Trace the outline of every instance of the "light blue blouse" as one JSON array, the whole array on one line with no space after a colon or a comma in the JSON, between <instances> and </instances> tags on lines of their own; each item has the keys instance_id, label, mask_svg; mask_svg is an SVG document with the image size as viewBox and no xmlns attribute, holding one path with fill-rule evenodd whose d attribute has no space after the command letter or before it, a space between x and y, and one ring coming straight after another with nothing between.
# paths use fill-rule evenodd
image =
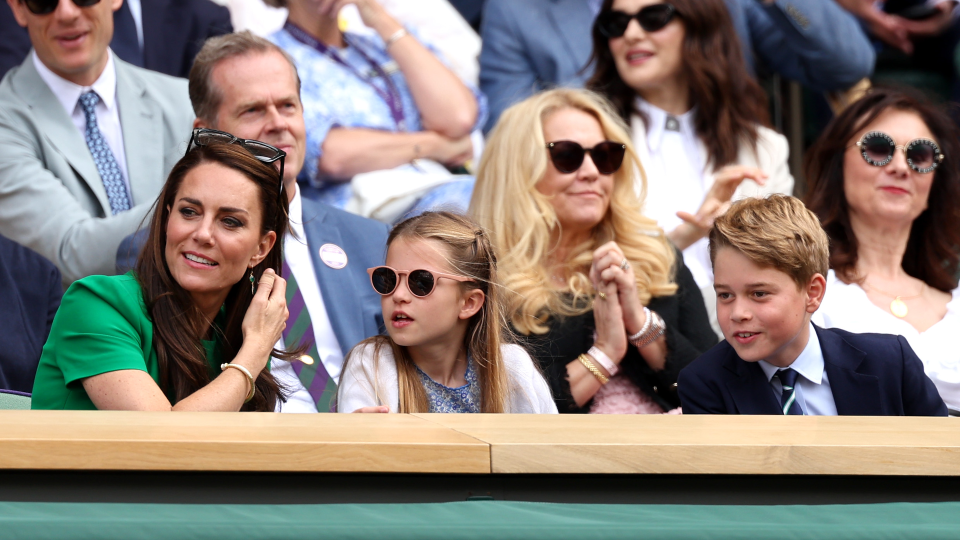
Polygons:
<instances>
[{"instance_id":1,"label":"light blue blouse","mask_svg":"<svg viewBox=\"0 0 960 540\"><path fill-rule=\"evenodd\" d=\"M467 363L465 378L466 382L463 386L456 388L450 388L434 381L417 366L417 372L421 382L426 391L429 404L429 413L481 413L481 400L480 387L472 360Z\"/></svg>"}]
</instances>

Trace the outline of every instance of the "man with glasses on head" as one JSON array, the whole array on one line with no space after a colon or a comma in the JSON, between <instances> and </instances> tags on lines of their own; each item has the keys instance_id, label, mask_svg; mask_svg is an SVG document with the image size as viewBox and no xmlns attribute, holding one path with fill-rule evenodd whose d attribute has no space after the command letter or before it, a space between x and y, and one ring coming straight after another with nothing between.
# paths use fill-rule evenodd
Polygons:
<instances>
[{"instance_id":1,"label":"man with glasses on head","mask_svg":"<svg viewBox=\"0 0 960 540\"><path fill-rule=\"evenodd\" d=\"M379 296L371 289L365 269L383 264L388 229L386 225L301 197L296 179L302 168L308 142L300 97L300 82L292 59L274 44L245 31L209 39L198 54L190 74L190 96L196 114L195 127L204 129L194 135L200 138L241 138L246 147L267 161L273 155L269 149L250 146L265 143L286 154L283 160L277 160L278 171L282 163L283 194L288 197L292 234L285 236L283 248L284 260L282 276L287 280L287 299L290 312L283 338L285 344L311 343L301 361L291 363L273 360L272 372L282 384L295 390L280 412L329 412L345 355L357 342L382 332L383 322Z\"/></svg>"},{"instance_id":2,"label":"man with glasses on head","mask_svg":"<svg viewBox=\"0 0 960 540\"><path fill-rule=\"evenodd\" d=\"M122 239L137 229L149 211L170 169L181 156L190 128L191 114L185 81L138 68L117 59L109 47L113 31L113 12L120 8L123 0L7 0L18 23L29 31L33 50L21 65L7 73L0 84L0 233L42 254L58 266L66 284L90 274L114 274L116 251Z\"/></svg>"}]
</instances>

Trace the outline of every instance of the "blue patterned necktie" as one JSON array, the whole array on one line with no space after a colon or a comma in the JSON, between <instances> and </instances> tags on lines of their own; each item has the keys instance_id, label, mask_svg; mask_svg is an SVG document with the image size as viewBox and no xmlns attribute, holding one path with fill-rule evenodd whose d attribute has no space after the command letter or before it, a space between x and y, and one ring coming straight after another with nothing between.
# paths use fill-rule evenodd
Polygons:
<instances>
[{"instance_id":1,"label":"blue patterned necktie","mask_svg":"<svg viewBox=\"0 0 960 540\"><path fill-rule=\"evenodd\" d=\"M100 102L100 97L92 90L80 96L79 102L83 110L86 121L85 139L103 183L113 215L130 209L131 205L129 196L118 164L110 148L103 137L98 126L94 107Z\"/></svg>"},{"instance_id":2,"label":"blue patterned necktie","mask_svg":"<svg viewBox=\"0 0 960 540\"><path fill-rule=\"evenodd\" d=\"M781 402L782 411L784 415L802 415L804 414L799 404L796 400L796 384L799 374L793 370L789 368L777 372L777 376L781 382L782 387Z\"/></svg>"}]
</instances>

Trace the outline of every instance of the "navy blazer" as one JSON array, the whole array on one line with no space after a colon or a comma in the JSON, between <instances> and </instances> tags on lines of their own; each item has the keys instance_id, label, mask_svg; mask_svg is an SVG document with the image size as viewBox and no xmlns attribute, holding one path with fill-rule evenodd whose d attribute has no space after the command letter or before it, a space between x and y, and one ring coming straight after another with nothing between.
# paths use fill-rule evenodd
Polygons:
<instances>
[{"instance_id":1,"label":"navy blazer","mask_svg":"<svg viewBox=\"0 0 960 540\"><path fill-rule=\"evenodd\" d=\"M382 333L385 329L382 313L380 295L373 290L366 269L384 264L388 227L383 223L362 217L307 198L301 193L304 227L324 305L341 349L345 356L358 343L366 338ZM346 252L348 260L346 267L339 269L330 268L319 258L320 247L327 243L337 245Z\"/></svg>"},{"instance_id":2,"label":"navy blazer","mask_svg":"<svg viewBox=\"0 0 960 540\"><path fill-rule=\"evenodd\" d=\"M31 393L42 348L47 338L63 292L60 273L52 263L35 252L0 235L0 319L0 389L14 390Z\"/></svg>"},{"instance_id":3,"label":"navy blazer","mask_svg":"<svg viewBox=\"0 0 960 540\"><path fill-rule=\"evenodd\" d=\"M922 363L903 337L886 334L857 334L838 329L824 329L814 326L819 339L827 375L839 415L874 416L947 416L947 410L933 382L925 375ZM728 342L723 341L681 371L678 382L678 390L684 414L758 414L783 415L781 406L761 367L755 362L743 361Z\"/></svg>"}]
</instances>

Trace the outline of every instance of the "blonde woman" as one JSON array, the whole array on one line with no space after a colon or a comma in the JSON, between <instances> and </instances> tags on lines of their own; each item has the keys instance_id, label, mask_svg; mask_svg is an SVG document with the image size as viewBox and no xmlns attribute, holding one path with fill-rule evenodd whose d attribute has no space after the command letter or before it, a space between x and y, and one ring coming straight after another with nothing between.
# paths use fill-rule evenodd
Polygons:
<instances>
[{"instance_id":1,"label":"blonde woman","mask_svg":"<svg viewBox=\"0 0 960 540\"><path fill-rule=\"evenodd\" d=\"M540 93L506 110L492 132L479 168L471 208L472 215L492 236L501 258L499 266L511 323L541 366L560 412L665 412L679 407L676 385L678 371L718 341L708 322L701 294L683 260L654 221L642 215L635 184L645 193L645 179L625 126L602 97L583 90L559 89Z\"/></svg>"}]
</instances>

